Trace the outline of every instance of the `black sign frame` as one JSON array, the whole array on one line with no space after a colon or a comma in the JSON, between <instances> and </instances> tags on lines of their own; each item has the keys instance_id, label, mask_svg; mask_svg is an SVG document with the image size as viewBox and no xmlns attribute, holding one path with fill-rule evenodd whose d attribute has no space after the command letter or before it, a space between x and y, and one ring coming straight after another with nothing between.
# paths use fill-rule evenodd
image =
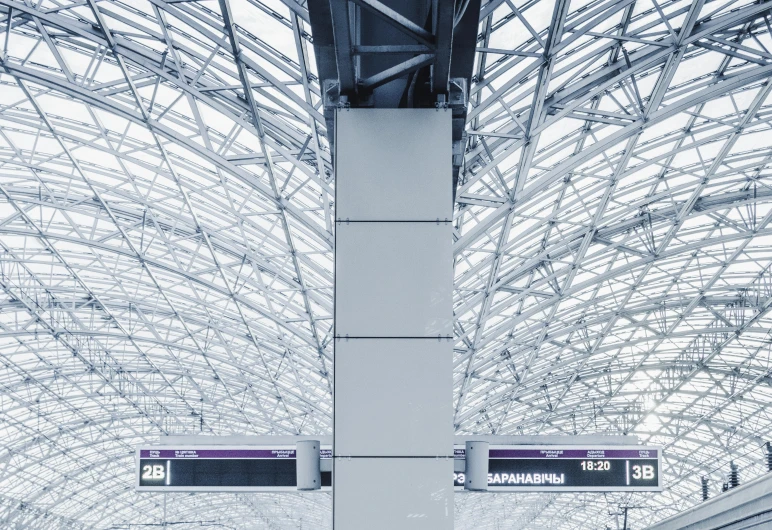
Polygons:
<instances>
[{"instance_id":1,"label":"black sign frame","mask_svg":"<svg viewBox=\"0 0 772 530\"><path fill-rule=\"evenodd\" d=\"M553 445L496 445L490 444L488 492L662 492L662 448L658 446L618 445L599 446ZM586 480L574 480L578 469L582 469L582 461L585 468L581 472L593 478ZM464 491L463 482L459 482L457 471L454 475L454 491ZM455 448L456 459L464 458L464 446L458 444ZM560 483L556 483L555 474ZM537 473L539 478L536 484Z\"/></svg>"},{"instance_id":2,"label":"black sign frame","mask_svg":"<svg viewBox=\"0 0 772 530\"><path fill-rule=\"evenodd\" d=\"M294 445L281 446L277 445L267 446L201 445L161 446L141 446L136 448L134 486L136 491L145 492L297 492L296 477L289 481L289 474L295 472L295 465L278 466L274 464L292 461L294 465L296 449ZM232 471L234 462L242 461L254 464L259 461L266 461L266 474L271 474L280 485L273 484L253 485L212 485L210 480L203 480L209 484L203 485L175 485L172 477L176 477L174 461L192 461L190 460L214 462L220 461L232 463L228 466ZM329 472L322 472L323 485L319 491L331 491ZM322 446L321 452L322 461L331 458L331 447ZM235 482L251 482L248 478L237 476ZM271 482L271 476L257 482ZM247 465L242 467L254 469L255 465ZM207 466L199 466L199 472ZM192 466L187 465L187 473Z\"/></svg>"}]
</instances>

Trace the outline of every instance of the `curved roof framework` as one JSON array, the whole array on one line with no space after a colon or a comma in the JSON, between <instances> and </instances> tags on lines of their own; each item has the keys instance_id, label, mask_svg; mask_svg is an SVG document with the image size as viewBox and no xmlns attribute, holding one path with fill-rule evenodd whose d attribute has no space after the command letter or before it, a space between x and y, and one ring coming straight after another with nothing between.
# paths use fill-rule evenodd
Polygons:
<instances>
[{"instance_id":1,"label":"curved roof framework","mask_svg":"<svg viewBox=\"0 0 772 530\"><path fill-rule=\"evenodd\" d=\"M293 0L188 1L0 0L0 422L0 522L22 528L127 528L127 523L158 524L165 515L161 498L134 493L130 484L134 445L168 434L322 434L331 427L332 242L334 186L306 8ZM763 471L759 444L772 437L770 332L772 297L772 190L769 186L772 54L769 1L491 0L483 4L469 116L467 149L455 213L456 298L455 421L457 432L502 434L627 433L666 447L666 491L661 495L464 495L457 498L457 528L578 528L614 524L625 505L634 524L666 516L697 501L698 476L710 475L715 488L733 459L747 478ZM166 517L183 527L268 528L329 528L330 497L321 495L169 495ZM223 27L223 9L236 13L234 26Z\"/></svg>"}]
</instances>

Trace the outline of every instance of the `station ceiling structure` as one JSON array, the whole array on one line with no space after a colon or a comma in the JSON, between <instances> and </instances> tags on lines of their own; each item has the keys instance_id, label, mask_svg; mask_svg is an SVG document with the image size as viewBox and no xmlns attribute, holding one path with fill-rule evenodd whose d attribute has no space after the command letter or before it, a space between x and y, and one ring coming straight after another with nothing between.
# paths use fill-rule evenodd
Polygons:
<instances>
[{"instance_id":1,"label":"station ceiling structure","mask_svg":"<svg viewBox=\"0 0 772 530\"><path fill-rule=\"evenodd\" d=\"M9 528L145 528L172 520L178 528L328 528L331 506L329 495L168 495L168 500L132 491L134 447L169 434L328 434L331 428L334 175L307 6L293 0L0 0L0 523ZM700 476L708 475L715 492L733 459L745 480L764 471L760 446L772 437L772 316L772 242L771 133L772 2L765 0L483 0L454 214L455 282L455 425L457 434L629 434L665 447L664 494L456 495L457 529L617 528L625 506L635 529L698 502Z\"/></svg>"}]
</instances>

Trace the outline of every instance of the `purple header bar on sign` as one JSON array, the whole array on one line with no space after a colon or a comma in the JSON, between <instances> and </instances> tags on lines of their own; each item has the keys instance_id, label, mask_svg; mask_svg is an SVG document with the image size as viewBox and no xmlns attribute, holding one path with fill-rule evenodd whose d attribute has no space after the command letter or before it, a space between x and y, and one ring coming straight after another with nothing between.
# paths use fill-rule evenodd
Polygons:
<instances>
[{"instance_id":1,"label":"purple header bar on sign","mask_svg":"<svg viewBox=\"0 0 772 530\"><path fill-rule=\"evenodd\" d=\"M152 449L140 449L140 458L181 459L199 458L200 459L296 459L295 449L282 448L280 449L208 449L170 449L152 448ZM332 458L331 449L320 449L320 457L323 459Z\"/></svg>"},{"instance_id":2,"label":"purple header bar on sign","mask_svg":"<svg viewBox=\"0 0 772 530\"><path fill-rule=\"evenodd\" d=\"M489 453L489 458L516 458L539 459L581 459L604 458L658 458L658 451L649 449L634 450L630 449L536 449L532 450L528 449L491 449Z\"/></svg>"},{"instance_id":3,"label":"purple header bar on sign","mask_svg":"<svg viewBox=\"0 0 772 530\"><path fill-rule=\"evenodd\" d=\"M186 449L142 449L140 453L141 458L183 459L196 458L221 459L295 459L295 449Z\"/></svg>"},{"instance_id":4,"label":"purple header bar on sign","mask_svg":"<svg viewBox=\"0 0 772 530\"><path fill-rule=\"evenodd\" d=\"M623 459L653 459L659 457L659 450L650 448L633 449L629 448L621 449L600 449L596 448L590 449L541 448L537 449L499 449L491 448L489 452L489 458L512 459L612 459L616 458ZM464 458L466 449L458 448L453 451L456 458Z\"/></svg>"}]
</instances>

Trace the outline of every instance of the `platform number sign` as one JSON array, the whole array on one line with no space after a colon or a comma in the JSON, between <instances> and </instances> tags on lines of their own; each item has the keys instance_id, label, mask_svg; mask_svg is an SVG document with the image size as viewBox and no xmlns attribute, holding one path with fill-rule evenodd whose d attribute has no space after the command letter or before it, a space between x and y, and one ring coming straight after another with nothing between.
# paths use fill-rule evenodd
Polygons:
<instances>
[{"instance_id":1,"label":"platform number sign","mask_svg":"<svg viewBox=\"0 0 772 530\"><path fill-rule=\"evenodd\" d=\"M635 480L653 480L655 476L655 466L651 465L636 465L632 466L633 472L631 477Z\"/></svg>"},{"instance_id":2,"label":"platform number sign","mask_svg":"<svg viewBox=\"0 0 772 530\"><path fill-rule=\"evenodd\" d=\"M141 481L147 483L161 482L166 483L169 476L168 471L171 463L170 460L166 460L165 465L162 463L148 463L146 462L141 465Z\"/></svg>"},{"instance_id":3,"label":"platform number sign","mask_svg":"<svg viewBox=\"0 0 772 530\"><path fill-rule=\"evenodd\" d=\"M139 491L185 491L190 492L221 491L226 492L297 491L296 455L294 446L157 446L136 448L136 477L135 488ZM322 491L331 491L331 472L322 472ZM331 448L321 448L322 459L331 459Z\"/></svg>"}]
</instances>

